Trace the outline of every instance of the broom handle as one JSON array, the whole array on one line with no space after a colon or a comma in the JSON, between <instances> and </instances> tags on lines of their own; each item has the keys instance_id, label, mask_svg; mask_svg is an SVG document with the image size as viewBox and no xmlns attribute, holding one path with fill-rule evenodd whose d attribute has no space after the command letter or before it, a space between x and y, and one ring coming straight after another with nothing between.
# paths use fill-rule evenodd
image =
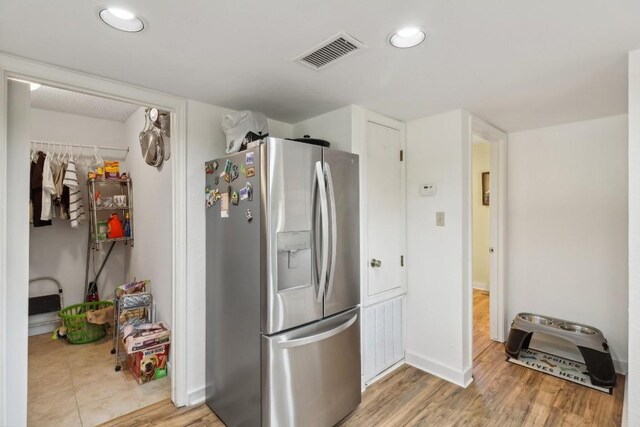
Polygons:
<instances>
[{"instance_id":1,"label":"broom handle","mask_svg":"<svg viewBox=\"0 0 640 427\"><path fill-rule=\"evenodd\" d=\"M104 260L103 261L101 266L94 280L95 281L97 287L97 282L99 277L105 266L114 247L117 241L113 241L112 243L111 241L111 245Z\"/></svg>"},{"instance_id":2,"label":"broom handle","mask_svg":"<svg viewBox=\"0 0 640 427\"><path fill-rule=\"evenodd\" d=\"M84 284L85 282L84 302L87 302L87 296L89 288L89 283L88 279L89 275L89 268L91 249L91 230L88 230L88 240L87 249L86 264L85 279Z\"/></svg>"}]
</instances>

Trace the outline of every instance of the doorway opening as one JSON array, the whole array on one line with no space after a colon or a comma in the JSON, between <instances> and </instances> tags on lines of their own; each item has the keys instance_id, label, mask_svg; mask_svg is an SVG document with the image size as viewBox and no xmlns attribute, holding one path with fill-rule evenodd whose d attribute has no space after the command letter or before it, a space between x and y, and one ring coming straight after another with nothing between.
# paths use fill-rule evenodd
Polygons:
<instances>
[{"instance_id":1,"label":"doorway opening","mask_svg":"<svg viewBox=\"0 0 640 427\"><path fill-rule=\"evenodd\" d=\"M472 213L472 273L473 295L473 361L491 344L490 331L490 287L491 279L490 275L491 227L490 215L491 207L491 194L490 190L491 170L491 143L479 137L474 135L471 149L472 167L471 171L472 191L471 209Z\"/></svg>"},{"instance_id":2,"label":"doorway opening","mask_svg":"<svg viewBox=\"0 0 640 427\"><path fill-rule=\"evenodd\" d=\"M29 215L21 216L22 227L27 257L20 259L25 267L25 281L19 294L28 300L29 311L22 313L29 335L19 340L27 345L16 349L16 354L27 355L28 360L16 365L16 372L26 365L26 418L29 425L94 425L171 397L175 380L171 367L176 362L168 354L170 347L165 335L153 348L127 348L122 344L125 327L135 328L142 324L161 324L170 330L174 320L174 235L171 231L174 213L173 162L146 157L140 151L139 134L149 127L147 106L42 84L30 91L27 83L8 80L8 161L26 166L13 169L12 182L25 182L30 206ZM122 285L144 282L144 304L121 304L115 311L112 302ZM170 131L162 139L164 160L169 160ZM159 110L166 120L171 121L171 112ZM8 296L19 297L16 289L9 287Z\"/></svg>"},{"instance_id":3,"label":"doorway opening","mask_svg":"<svg viewBox=\"0 0 640 427\"><path fill-rule=\"evenodd\" d=\"M172 331L168 369L170 373L169 386L171 398L178 407L186 404L185 340L185 286L175 286L186 282L186 195L185 191L186 177L185 147L186 139L186 104L184 100L139 88L5 56L0 56L0 74L3 84L0 88L0 96L7 107L2 115L3 131L0 135L0 164L6 167L10 182L0 183L0 206L6 217L6 229L1 230L4 242L13 242L11 250L0 245L0 263L10 267L1 272L3 278L0 282L0 309L11 322L11 328L0 330L0 419L10 424L25 424L27 420L29 369L28 365L29 347L28 331L30 318L28 308L30 269L30 232L28 219L29 189L29 160L32 144L36 150L52 141L31 144L30 96L24 94L25 84L21 83L19 98L11 88L13 79L21 79L60 89L141 106L156 106L168 114L172 130L173 154L170 167L163 167L169 183L163 190L168 196L168 204L155 206L156 211L162 209L169 213L160 229L153 229L156 243L164 238L168 254L161 261L169 266L165 280L169 287L163 290L169 298L162 298L169 307L164 309L158 305L160 297L155 299L156 320L160 313ZM86 134L76 145L90 145L90 149L83 147L72 148L73 155L93 153L93 134ZM73 259L85 267L87 244L85 240L81 256ZM109 276L106 267L98 282L98 291L110 285L100 283ZM136 248L140 246L142 229L138 223L135 230ZM144 205L142 198L136 195L136 213ZM86 176L78 175L80 186L86 185ZM50 282L39 285L51 289L57 286ZM109 265L118 259L115 248ZM141 155L139 147L128 156ZM70 298L64 298L64 306L69 306ZM140 256L145 257L152 254L140 251ZM109 157L105 149L100 157ZM114 362L110 349L107 357ZM142 124L136 131L136 136L143 128ZM135 182L143 176L136 173ZM150 197L158 195L153 191L149 191ZM57 131L57 124L53 124L52 130ZM109 369L115 373L114 363ZM145 279L141 273L137 280ZM157 265L160 261L150 258ZM89 206L85 198L85 210ZM17 300L24 304L13 304Z\"/></svg>"},{"instance_id":4,"label":"doorway opening","mask_svg":"<svg viewBox=\"0 0 640 427\"><path fill-rule=\"evenodd\" d=\"M505 274L506 268L506 211L507 135L503 132L477 117L472 116L469 143L470 160L469 165L469 198L471 209L469 209L470 237L469 253L470 263L469 285L472 302L469 307L473 324L470 345L472 361L481 356L493 341L504 342L507 334Z\"/></svg>"}]
</instances>

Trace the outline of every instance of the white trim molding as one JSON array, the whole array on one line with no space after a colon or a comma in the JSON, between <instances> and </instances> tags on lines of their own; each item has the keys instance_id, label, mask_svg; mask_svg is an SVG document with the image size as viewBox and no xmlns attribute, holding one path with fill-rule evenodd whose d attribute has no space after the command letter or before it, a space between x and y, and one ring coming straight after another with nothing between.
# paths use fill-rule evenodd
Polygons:
<instances>
[{"instance_id":1,"label":"white trim molding","mask_svg":"<svg viewBox=\"0 0 640 427\"><path fill-rule=\"evenodd\" d=\"M489 286L488 284L484 282L474 281L472 284L473 288L477 290L485 291L489 292Z\"/></svg>"},{"instance_id":2,"label":"white trim molding","mask_svg":"<svg viewBox=\"0 0 640 427\"><path fill-rule=\"evenodd\" d=\"M7 147L7 117L8 99L7 95L8 85L5 69L0 64L0 97L1 101L0 108L0 200L0 425L4 426L8 424L7 408L7 387L6 374L7 370L6 357L7 350L6 335L6 329L7 321L5 308L7 304L6 294L7 274L7 224L8 202L7 191L8 183L7 168L8 170Z\"/></svg>"},{"instance_id":3,"label":"white trim molding","mask_svg":"<svg viewBox=\"0 0 640 427\"><path fill-rule=\"evenodd\" d=\"M405 359L402 359L391 366L377 375L367 382L365 382L365 386L363 390L372 385L376 382L392 373L402 366L406 364Z\"/></svg>"},{"instance_id":4,"label":"white trim molding","mask_svg":"<svg viewBox=\"0 0 640 427\"><path fill-rule=\"evenodd\" d=\"M173 201L172 229L173 243L172 254L173 260L173 308L172 312L174 333L172 339L174 348L172 357L174 368L172 379L172 400L178 406L183 406L187 404L187 309L187 214L186 210L187 202L187 112L186 101L178 100L173 110L174 129L178 131L177 143L171 145L174 159L172 179Z\"/></svg>"},{"instance_id":5,"label":"white trim molding","mask_svg":"<svg viewBox=\"0 0 640 427\"><path fill-rule=\"evenodd\" d=\"M206 398L206 388L202 388L198 389L189 393L187 399L187 405L189 406L193 406L201 404L205 402Z\"/></svg>"},{"instance_id":6,"label":"white trim molding","mask_svg":"<svg viewBox=\"0 0 640 427\"><path fill-rule=\"evenodd\" d=\"M172 194L173 198L172 223L173 251L172 255L173 271L173 297L172 324L173 328L171 353L173 369L172 382L172 400L178 407L188 403L186 379L187 375L187 351L186 296L187 282L186 265L187 257L186 244L187 240L186 233L187 143L186 100L152 90L96 76L0 53L1 102L0 115L0 203L0 326L0 401L0 425L6 425L7 411L11 409L7 398L9 385L5 382L7 365L7 349L12 349L12 343L6 342L6 328L14 327L13 323L9 326L5 318L8 301L6 275L7 245L7 214L11 208L7 198L7 180L5 175L7 160L7 78L11 77L20 78L59 88L95 95L140 105L151 105L171 112L174 132L172 136ZM15 322L27 324L28 316L26 311L23 319L11 319ZM27 371L20 376L27 382ZM28 235L22 237L28 239Z\"/></svg>"},{"instance_id":7,"label":"white trim molding","mask_svg":"<svg viewBox=\"0 0 640 427\"><path fill-rule=\"evenodd\" d=\"M406 352L406 363L425 372L432 374L445 380L465 388L469 386L473 380L472 373L472 368L467 369L464 371L460 371L429 359L420 355L410 352Z\"/></svg>"}]
</instances>

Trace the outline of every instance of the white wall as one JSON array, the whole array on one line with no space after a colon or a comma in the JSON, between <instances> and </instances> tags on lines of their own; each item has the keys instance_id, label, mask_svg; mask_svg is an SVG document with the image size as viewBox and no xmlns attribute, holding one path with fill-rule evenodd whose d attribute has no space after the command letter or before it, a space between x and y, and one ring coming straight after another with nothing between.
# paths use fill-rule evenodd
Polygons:
<instances>
[{"instance_id":1,"label":"white wall","mask_svg":"<svg viewBox=\"0 0 640 427\"><path fill-rule=\"evenodd\" d=\"M640 353L640 49L630 53L629 57L628 140L628 214L629 218L628 241L629 268L628 287L628 322L629 326L628 343L629 360L627 382L627 392L625 396L625 409L624 416L623 423L632 426L640 426L640 361L638 357ZM624 307L618 307L621 311Z\"/></svg>"},{"instance_id":2,"label":"white wall","mask_svg":"<svg viewBox=\"0 0 640 427\"><path fill-rule=\"evenodd\" d=\"M142 106L125 121L123 140L131 148L121 172L126 171L132 180L133 190L133 225L134 247L127 247L128 259L126 281L150 279L156 310L156 321L171 325L173 297L172 288L172 160L166 161L158 168L147 165L142 156L138 136L145 124L144 108Z\"/></svg>"},{"instance_id":3,"label":"white wall","mask_svg":"<svg viewBox=\"0 0 640 427\"><path fill-rule=\"evenodd\" d=\"M225 137L220 127L223 114L233 111L219 107L190 100L187 104L187 220L187 280L189 284L187 292L187 330L188 366L187 391L191 401L204 399L205 375L205 294L206 290L205 251L205 201L204 197L205 179L204 165L205 161L225 155ZM293 126L285 123L268 120L269 134L273 137L287 138L293 136Z\"/></svg>"},{"instance_id":4,"label":"white wall","mask_svg":"<svg viewBox=\"0 0 640 427\"><path fill-rule=\"evenodd\" d=\"M406 358L408 363L465 387L471 380L471 362L469 345L469 313L465 307L470 307L470 280L469 276L470 248L462 243L469 239L470 156L469 118L467 113L459 110L413 121L407 123L407 237L408 241L407 264L408 280L407 305ZM436 183L437 195L429 197L420 197L418 190L420 185L426 183ZM437 211L445 212L445 227L438 227L434 224Z\"/></svg>"},{"instance_id":5,"label":"white wall","mask_svg":"<svg viewBox=\"0 0 640 427\"><path fill-rule=\"evenodd\" d=\"M77 162L80 185L87 220L77 228L72 228L68 220L54 219L52 226L34 228L30 226L30 263L29 278L48 276L56 278L63 286L65 306L83 302L84 298L87 243L89 228L89 205L86 182L86 161L93 160L93 150L85 149L82 151L89 157L81 157ZM118 146L125 147L123 123L118 122L32 108L30 124L31 139L77 144ZM107 298L111 296L115 287L122 284L125 276L124 269L125 250L120 243L114 249L99 280L99 289L101 298ZM106 253L106 249L100 252L93 252L96 256L91 265L89 280L93 279ZM122 160L122 153L105 151L100 153L105 159ZM52 330L54 325L30 328L30 334L42 333ZM36 292L51 289L51 283L39 282L33 285ZM48 315L34 316L34 321ZM77 148L74 153L80 153Z\"/></svg>"},{"instance_id":6,"label":"white wall","mask_svg":"<svg viewBox=\"0 0 640 427\"><path fill-rule=\"evenodd\" d=\"M508 171L509 194L508 205L508 318L512 318L519 312L534 312L592 325L602 330L608 341L619 371L626 371L627 345L627 276L627 116L623 115L509 134Z\"/></svg>"},{"instance_id":7,"label":"white wall","mask_svg":"<svg viewBox=\"0 0 640 427\"><path fill-rule=\"evenodd\" d=\"M352 135L353 120L352 119L353 106L347 106L340 109L329 112L293 125L293 133L296 138L302 137L309 134L311 138L323 139L331 143L330 148L351 152L353 140Z\"/></svg>"}]
</instances>

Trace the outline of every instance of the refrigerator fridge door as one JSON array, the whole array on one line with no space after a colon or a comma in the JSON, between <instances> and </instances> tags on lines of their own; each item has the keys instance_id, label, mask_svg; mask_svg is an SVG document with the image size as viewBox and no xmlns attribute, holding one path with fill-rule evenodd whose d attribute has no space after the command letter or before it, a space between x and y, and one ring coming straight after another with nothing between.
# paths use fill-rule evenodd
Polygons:
<instances>
[{"instance_id":1,"label":"refrigerator fridge door","mask_svg":"<svg viewBox=\"0 0 640 427\"><path fill-rule=\"evenodd\" d=\"M343 311L358 305L360 301L360 274L359 213L359 167L358 156L353 154L324 148L324 168L329 206L330 227L329 263L325 296L324 316L329 316Z\"/></svg>"},{"instance_id":2,"label":"refrigerator fridge door","mask_svg":"<svg viewBox=\"0 0 640 427\"><path fill-rule=\"evenodd\" d=\"M322 148L292 141L270 138L261 147L262 192L265 223L263 241L266 247L266 268L263 272L261 331L266 334L272 334L318 320L323 317L323 297L326 274L319 279L322 268L326 271L328 263L328 207L322 173ZM321 226L325 224L325 228L317 229L316 222Z\"/></svg>"},{"instance_id":3,"label":"refrigerator fridge door","mask_svg":"<svg viewBox=\"0 0 640 427\"><path fill-rule=\"evenodd\" d=\"M337 316L331 317L307 326L269 337L262 335L262 391L262 426L287 426L324 427L333 426L355 409L361 400L360 379L360 332L359 309L354 309Z\"/></svg>"}]
</instances>

